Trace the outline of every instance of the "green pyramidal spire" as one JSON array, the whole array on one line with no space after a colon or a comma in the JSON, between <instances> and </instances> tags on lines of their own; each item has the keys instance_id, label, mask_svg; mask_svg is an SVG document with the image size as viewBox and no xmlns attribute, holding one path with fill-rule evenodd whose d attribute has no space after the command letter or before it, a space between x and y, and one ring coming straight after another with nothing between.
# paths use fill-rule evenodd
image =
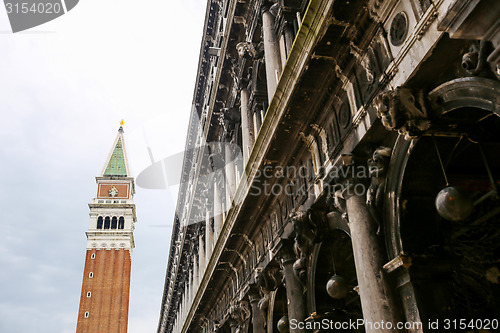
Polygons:
<instances>
[{"instance_id":1,"label":"green pyramidal spire","mask_svg":"<svg viewBox=\"0 0 500 333\"><path fill-rule=\"evenodd\" d=\"M103 176L128 176L128 171L126 159L126 155L124 146L123 141L123 129L124 128L120 127L118 135L115 141L114 148L109 158L108 159L107 164L103 173Z\"/></svg>"}]
</instances>

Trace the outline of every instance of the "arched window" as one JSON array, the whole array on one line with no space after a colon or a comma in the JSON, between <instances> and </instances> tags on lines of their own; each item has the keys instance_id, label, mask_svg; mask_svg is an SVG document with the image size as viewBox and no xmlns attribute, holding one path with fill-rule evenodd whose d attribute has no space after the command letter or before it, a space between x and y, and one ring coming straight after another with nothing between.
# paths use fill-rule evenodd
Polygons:
<instances>
[{"instance_id":1,"label":"arched window","mask_svg":"<svg viewBox=\"0 0 500 333\"><path fill-rule=\"evenodd\" d=\"M124 229L124 218L122 215L119 219L118 229Z\"/></svg>"},{"instance_id":2,"label":"arched window","mask_svg":"<svg viewBox=\"0 0 500 333\"><path fill-rule=\"evenodd\" d=\"M99 216L97 222L97 229L102 229L103 225L103 220L102 216Z\"/></svg>"},{"instance_id":3,"label":"arched window","mask_svg":"<svg viewBox=\"0 0 500 333\"><path fill-rule=\"evenodd\" d=\"M112 216L111 229L117 229L117 218L115 215L113 218Z\"/></svg>"},{"instance_id":4,"label":"arched window","mask_svg":"<svg viewBox=\"0 0 500 333\"><path fill-rule=\"evenodd\" d=\"M110 218L108 215L106 218L105 216L104 229L110 229Z\"/></svg>"}]
</instances>

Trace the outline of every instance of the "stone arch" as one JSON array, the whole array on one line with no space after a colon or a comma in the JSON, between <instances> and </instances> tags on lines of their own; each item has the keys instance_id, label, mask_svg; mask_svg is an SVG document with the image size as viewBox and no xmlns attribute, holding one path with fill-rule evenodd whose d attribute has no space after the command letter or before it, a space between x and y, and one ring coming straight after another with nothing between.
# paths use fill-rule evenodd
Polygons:
<instances>
[{"instance_id":1,"label":"stone arch","mask_svg":"<svg viewBox=\"0 0 500 333\"><path fill-rule=\"evenodd\" d=\"M278 288L270 293L269 304L268 308L267 321L267 333L271 333L278 332L277 325L278 321L284 316L288 316L287 298L286 294L286 290L284 286L280 285Z\"/></svg>"},{"instance_id":2,"label":"stone arch","mask_svg":"<svg viewBox=\"0 0 500 333\"><path fill-rule=\"evenodd\" d=\"M463 109L477 109L487 111L500 117L500 83L494 80L478 77L466 77L453 80L445 83L432 90L429 94L435 117L439 119L450 115L455 111ZM401 221L400 217L401 203L399 200L401 195L402 183L409 157L418 143L418 139L410 140L406 140L400 135L396 140L388 170L384 204L384 218L386 242L389 259L395 258L404 251L402 241L400 235L400 229Z\"/></svg>"},{"instance_id":3,"label":"stone arch","mask_svg":"<svg viewBox=\"0 0 500 333\"><path fill-rule=\"evenodd\" d=\"M342 228L332 228L324 241L314 245L311 256L311 271L308 275L307 288L307 313L316 313L315 321L320 321L324 319L338 321L345 321L362 319L361 308L361 304L357 293L354 288L357 286L357 281L356 272L349 233ZM346 297L339 299L335 299L329 296L326 287L328 280L335 275L340 276L346 283Z\"/></svg>"},{"instance_id":4,"label":"stone arch","mask_svg":"<svg viewBox=\"0 0 500 333\"><path fill-rule=\"evenodd\" d=\"M120 216L119 218L118 225L118 229L124 229L124 227L125 221L123 216Z\"/></svg>"},{"instance_id":5,"label":"stone arch","mask_svg":"<svg viewBox=\"0 0 500 333\"><path fill-rule=\"evenodd\" d=\"M118 227L118 220L116 216L113 216L111 222L111 229L117 229Z\"/></svg>"},{"instance_id":6,"label":"stone arch","mask_svg":"<svg viewBox=\"0 0 500 333\"><path fill-rule=\"evenodd\" d=\"M97 224L96 228L98 229L102 229L103 227L103 217L101 216L99 216L97 220Z\"/></svg>"},{"instance_id":7,"label":"stone arch","mask_svg":"<svg viewBox=\"0 0 500 333\"><path fill-rule=\"evenodd\" d=\"M110 217L108 216L106 216L104 220L104 229L110 229Z\"/></svg>"},{"instance_id":8,"label":"stone arch","mask_svg":"<svg viewBox=\"0 0 500 333\"><path fill-rule=\"evenodd\" d=\"M498 273L500 257L500 236L490 230L500 221L500 213L493 208L499 204L490 197L482 199L500 183L500 160L495 157L500 149L500 82L475 76L450 81L439 86L429 93L432 110L432 128L417 139L407 141L400 135L396 140L389 165L384 198L384 230L389 262L385 268L399 281L407 281L397 286L406 314L408 322L417 319L423 321L448 318L474 319L498 315L500 308L488 300L499 296L498 283L488 278L488 273L492 268ZM447 186L460 187L474 199L474 213L460 221L449 221L439 215L435 206L436 195ZM496 186L489 182L486 164L491 168ZM439 160L438 153L442 156L443 168Z\"/></svg>"}]
</instances>

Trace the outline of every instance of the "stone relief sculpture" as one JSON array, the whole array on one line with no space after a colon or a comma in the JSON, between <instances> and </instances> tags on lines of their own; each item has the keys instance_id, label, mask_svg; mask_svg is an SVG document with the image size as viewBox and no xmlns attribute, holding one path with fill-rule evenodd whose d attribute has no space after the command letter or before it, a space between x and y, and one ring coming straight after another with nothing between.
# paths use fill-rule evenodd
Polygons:
<instances>
[{"instance_id":1,"label":"stone relief sculpture","mask_svg":"<svg viewBox=\"0 0 500 333\"><path fill-rule=\"evenodd\" d=\"M378 147L373 153L372 158L368 160L369 173L371 178L371 182L366 195L366 203L370 210L371 214L378 226L377 234L380 234L381 222L380 213L383 200L383 195L387 169L391 155L392 149L388 147Z\"/></svg>"},{"instance_id":2,"label":"stone relief sculpture","mask_svg":"<svg viewBox=\"0 0 500 333\"><path fill-rule=\"evenodd\" d=\"M257 272L257 284L261 293L263 296L259 302L258 306L260 310L265 310L269 305L270 295L271 291L276 290L281 284L281 278L280 273L278 267L272 267L265 269L259 269Z\"/></svg>"},{"instance_id":3,"label":"stone relief sculpture","mask_svg":"<svg viewBox=\"0 0 500 333\"><path fill-rule=\"evenodd\" d=\"M290 218L292 222L294 230L296 234L294 241L294 251L298 258L296 260L293 265L295 273L304 286L306 285L307 269L309 262L309 258L314 244L322 241L328 230L328 223L326 220L324 212L319 212L316 214L310 210L304 211L300 210L292 214Z\"/></svg>"},{"instance_id":4,"label":"stone relief sculpture","mask_svg":"<svg viewBox=\"0 0 500 333\"><path fill-rule=\"evenodd\" d=\"M231 318L236 326L235 333L242 333L247 331L248 320L249 320L251 316L251 312L249 302L245 300L241 300L240 302L234 303L230 306L230 310L229 310Z\"/></svg>"},{"instance_id":5,"label":"stone relief sculpture","mask_svg":"<svg viewBox=\"0 0 500 333\"><path fill-rule=\"evenodd\" d=\"M380 93L374 100L374 106L378 116L381 119L382 123L387 130L395 131L404 136L406 140L414 139L430 128L431 123L428 117L427 99L422 90L415 91L406 87L398 87L396 89Z\"/></svg>"},{"instance_id":6,"label":"stone relief sculpture","mask_svg":"<svg viewBox=\"0 0 500 333\"><path fill-rule=\"evenodd\" d=\"M264 49L263 48L263 44L262 42L258 44L245 41L237 44L236 47L238 54L239 57L242 58L257 59L262 57Z\"/></svg>"}]
</instances>

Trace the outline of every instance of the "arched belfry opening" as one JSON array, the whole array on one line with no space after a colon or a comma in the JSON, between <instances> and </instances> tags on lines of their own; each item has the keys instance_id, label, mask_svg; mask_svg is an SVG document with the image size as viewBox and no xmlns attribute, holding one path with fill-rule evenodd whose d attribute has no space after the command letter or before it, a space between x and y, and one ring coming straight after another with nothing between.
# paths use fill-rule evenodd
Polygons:
<instances>
[{"instance_id":1,"label":"arched belfry opening","mask_svg":"<svg viewBox=\"0 0 500 333\"><path fill-rule=\"evenodd\" d=\"M108 216L106 216L104 222L104 229L110 229L110 217Z\"/></svg>"}]
</instances>

